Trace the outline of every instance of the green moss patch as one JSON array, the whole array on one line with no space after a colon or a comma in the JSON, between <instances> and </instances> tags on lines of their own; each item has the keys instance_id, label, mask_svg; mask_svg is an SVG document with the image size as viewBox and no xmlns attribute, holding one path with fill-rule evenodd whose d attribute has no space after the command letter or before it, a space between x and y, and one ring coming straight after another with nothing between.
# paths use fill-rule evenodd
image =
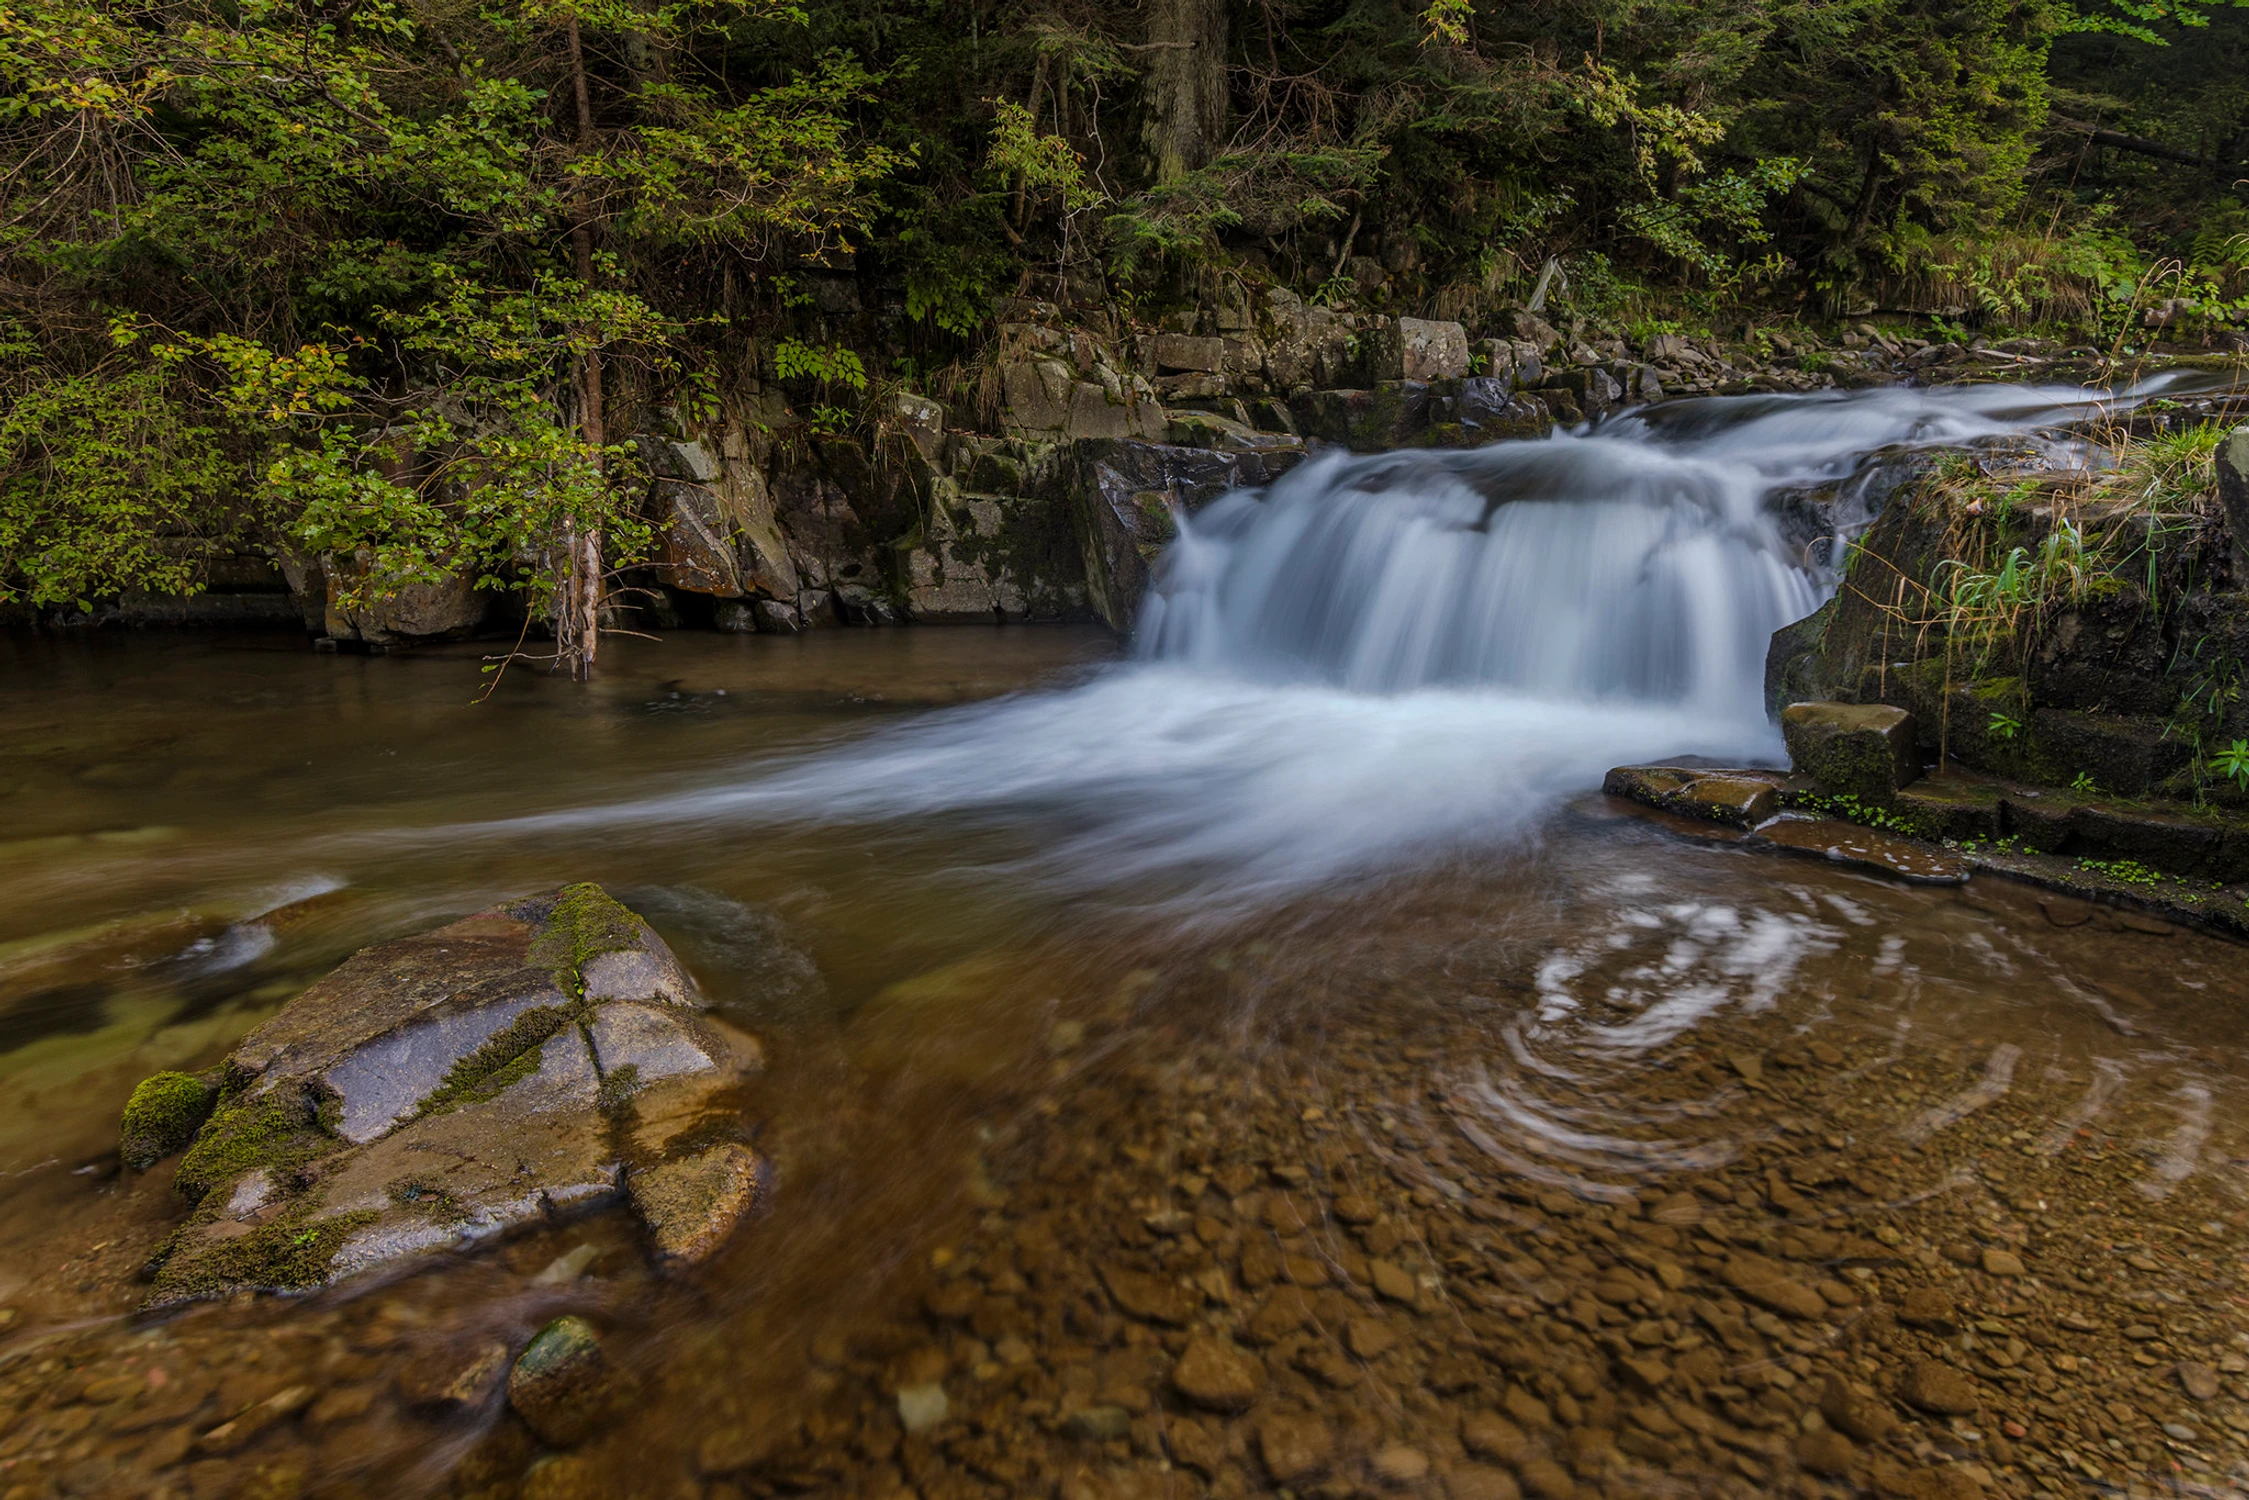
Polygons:
<instances>
[{"instance_id":1,"label":"green moss patch","mask_svg":"<svg viewBox=\"0 0 2249 1500\"><path fill-rule=\"evenodd\" d=\"M427 1115L497 1096L507 1088L536 1072L542 1061L542 1044L570 1022L570 1013L562 1007L542 1006L527 1010L453 1065L434 1091L419 1103L417 1114Z\"/></svg>"},{"instance_id":2,"label":"green moss patch","mask_svg":"<svg viewBox=\"0 0 2249 1500\"><path fill-rule=\"evenodd\" d=\"M559 987L574 998L583 997L583 966L601 953L634 949L641 945L641 924L637 916L595 883L585 882L563 888L531 945L530 962L553 973Z\"/></svg>"},{"instance_id":3,"label":"green moss patch","mask_svg":"<svg viewBox=\"0 0 2249 1500\"><path fill-rule=\"evenodd\" d=\"M336 1139L321 1129L317 1101L308 1094L278 1090L273 1095L223 1104L213 1113L183 1157L174 1177L175 1187L192 1201L254 1168L264 1167L278 1177L334 1148Z\"/></svg>"},{"instance_id":4,"label":"green moss patch","mask_svg":"<svg viewBox=\"0 0 2249 1500\"><path fill-rule=\"evenodd\" d=\"M229 1239L213 1241L195 1238L199 1225L188 1226L161 1250L149 1303L159 1306L227 1294L245 1288L282 1292L311 1290L325 1284L333 1259L352 1232L380 1217L372 1210L363 1210L308 1224L302 1217L290 1217Z\"/></svg>"},{"instance_id":5,"label":"green moss patch","mask_svg":"<svg viewBox=\"0 0 2249 1500\"><path fill-rule=\"evenodd\" d=\"M615 1113L623 1109L641 1088L638 1066L628 1063L608 1071L602 1078L597 1095L597 1106L605 1113Z\"/></svg>"},{"instance_id":6,"label":"green moss patch","mask_svg":"<svg viewBox=\"0 0 2249 1500\"><path fill-rule=\"evenodd\" d=\"M160 1160L187 1147L211 1112L218 1092L213 1085L191 1074L164 1070L142 1081L134 1090L122 1114L120 1125L120 1153L126 1167L144 1171Z\"/></svg>"}]
</instances>

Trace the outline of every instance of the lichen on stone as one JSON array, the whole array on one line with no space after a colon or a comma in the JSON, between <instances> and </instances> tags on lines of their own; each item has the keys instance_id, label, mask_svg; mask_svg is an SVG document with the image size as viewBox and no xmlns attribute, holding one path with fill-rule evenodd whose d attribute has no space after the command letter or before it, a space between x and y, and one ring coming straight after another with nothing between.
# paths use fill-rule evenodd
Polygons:
<instances>
[{"instance_id":1,"label":"lichen on stone","mask_svg":"<svg viewBox=\"0 0 2249 1500\"><path fill-rule=\"evenodd\" d=\"M176 1071L161 1071L142 1081L129 1098L120 1120L120 1153L126 1167L142 1171L189 1144L211 1111L218 1090L200 1077Z\"/></svg>"},{"instance_id":2,"label":"lichen on stone","mask_svg":"<svg viewBox=\"0 0 2249 1500\"><path fill-rule=\"evenodd\" d=\"M279 1090L265 1096L222 1103L203 1126L181 1160L174 1177L175 1188L193 1201L255 1167L266 1167L279 1181L285 1174L335 1147L336 1139L321 1126L320 1101L307 1092Z\"/></svg>"},{"instance_id":3,"label":"lichen on stone","mask_svg":"<svg viewBox=\"0 0 2249 1500\"><path fill-rule=\"evenodd\" d=\"M601 953L634 949L642 944L640 920L596 883L584 882L562 888L531 943L531 964L548 969L564 992L574 998L583 998L583 967Z\"/></svg>"},{"instance_id":4,"label":"lichen on stone","mask_svg":"<svg viewBox=\"0 0 2249 1500\"><path fill-rule=\"evenodd\" d=\"M491 1098L537 1071L543 1059L542 1045L571 1020L568 1010L553 1005L529 1008L471 1052L456 1061L438 1085L419 1105L416 1114L425 1116L466 1104Z\"/></svg>"}]
</instances>

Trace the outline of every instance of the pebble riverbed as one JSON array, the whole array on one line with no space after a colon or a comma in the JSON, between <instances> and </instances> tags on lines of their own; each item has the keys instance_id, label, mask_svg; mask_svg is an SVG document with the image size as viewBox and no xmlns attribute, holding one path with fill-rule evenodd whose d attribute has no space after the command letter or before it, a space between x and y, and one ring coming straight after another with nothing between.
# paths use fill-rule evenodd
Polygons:
<instances>
[{"instance_id":1,"label":"pebble riverbed","mask_svg":"<svg viewBox=\"0 0 2249 1500\"><path fill-rule=\"evenodd\" d=\"M696 1279L656 1277L617 1215L568 1223L448 1268L294 1303L252 1299L143 1327L108 1318L11 1346L0 1370L0 1495L731 1496L1436 1496L2241 1494L2249 1484L2248 1172L2239 1110L2237 947L2112 917L2061 930L2025 891L1919 892L1610 833L1738 882L1764 872L1817 882L1797 913L1662 899L1627 874L1558 901L1536 931L1460 941L1489 890L1456 882L1365 912L1163 953L1023 952L939 970L913 996L924 1007L971 995L984 1023L854 1044L860 1100L774 1138L785 1181L766 1222ZM500 1382L524 1331L565 1310L612 1331L604 1423L575 1447L550 1452L507 1406ZM130 1297L132 1262L163 1224L155 1178L117 1190L148 1211L56 1274ZM875 1132L916 1168L858 1199L828 1179ZM1955 1013L1945 993L2052 994L2055 983L2127 1001ZM902 1131L948 1105L976 1122L933 1174ZM833 1263L784 1233L793 1158ZM1984 955L1941 983L1914 962L1927 946ZM1313 961L1304 934L1336 927L1368 939ZM745 1268L775 1255L799 1263L736 1297ZM1801 913L1823 903L1863 919L1813 927ZM1891 924L1918 914L1934 931L1907 943ZM2073 959L2098 951L2112 963L2098 984Z\"/></svg>"}]
</instances>

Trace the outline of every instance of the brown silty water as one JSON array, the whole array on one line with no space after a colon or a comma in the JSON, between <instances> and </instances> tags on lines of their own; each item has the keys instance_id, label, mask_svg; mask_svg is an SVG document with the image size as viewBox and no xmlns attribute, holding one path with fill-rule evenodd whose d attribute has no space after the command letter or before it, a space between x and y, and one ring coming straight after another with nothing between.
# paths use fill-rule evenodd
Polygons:
<instances>
[{"instance_id":1,"label":"brown silty water","mask_svg":"<svg viewBox=\"0 0 2249 1500\"><path fill-rule=\"evenodd\" d=\"M592 693L526 676L474 709L468 657L328 662L257 642L97 641L13 646L6 679L6 1214L0 1214L0 1495L858 1495L2239 1493L2249 1481L2242 950L2186 931L1997 884L1937 891L1675 839L1594 800L1543 818L1529 842L1209 921L965 874L990 830L811 829L752 837L589 831L483 842L453 830L609 793L715 776L752 750L821 742L945 703L1093 670L1106 642L1063 630L892 633L635 648ZM183 1214L160 1169L120 1175L110 1133L130 1082L156 1067L202 1065L344 952L526 889L597 877L648 912L718 1007L765 1040L771 1066L747 1108L777 1177L769 1203L718 1259L680 1277L653 1272L621 1212L598 1212L386 1281L135 1319L139 1264ZM616 1388L605 1424L573 1450L546 1453L475 1371L565 1310L602 1328Z\"/></svg>"}]
</instances>

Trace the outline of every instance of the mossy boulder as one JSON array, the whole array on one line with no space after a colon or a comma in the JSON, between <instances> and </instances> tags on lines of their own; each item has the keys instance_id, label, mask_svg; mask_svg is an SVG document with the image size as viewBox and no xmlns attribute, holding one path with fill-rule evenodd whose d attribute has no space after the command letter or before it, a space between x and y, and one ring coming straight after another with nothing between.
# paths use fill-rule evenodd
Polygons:
<instances>
[{"instance_id":1,"label":"mossy boulder","mask_svg":"<svg viewBox=\"0 0 2249 1500\"><path fill-rule=\"evenodd\" d=\"M1814 702L1791 704L1781 715L1782 727L1794 768L1829 795L1853 797L1869 805L1886 805L1901 788L1918 778L1920 771L1916 718L1908 711L1887 705Z\"/></svg>"},{"instance_id":2,"label":"mossy boulder","mask_svg":"<svg viewBox=\"0 0 2249 1500\"><path fill-rule=\"evenodd\" d=\"M133 1090L120 1121L120 1155L126 1167L143 1171L186 1147L211 1113L218 1091L214 1083L195 1075L167 1070L145 1079Z\"/></svg>"},{"instance_id":3,"label":"mossy boulder","mask_svg":"<svg viewBox=\"0 0 2249 1500\"><path fill-rule=\"evenodd\" d=\"M655 1174L670 1158L706 1151L732 1127L722 1099L761 1063L756 1041L700 1012L693 984L659 936L598 886L586 884L478 913L434 931L361 951L249 1035L225 1062L215 1099L161 1076L137 1091L125 1128L141 1154L182 1142L182 1111L197 1110L174 1182L196 1210L158 1255L150 1304L160 1306L247 1289L302 1290L419 1254L471 1244L561 1212L622 1198L628 1171ZM699 1227L679 1224L676 1204L663 1226L666 1243Z\"/></svg>"},{"instance_id":4,"label":"mossy boulder","mask_svg":"<svg viewBox=\"0 0 2249 1500\"><path fill-rule=\"evenodd\" d=\"M1606 775L1603 792L1688 817L1752 829L1778 813L1785 777L1777 773L1686 765L1649 765L1612 768Z\"/></svg>"}]
</instances>

